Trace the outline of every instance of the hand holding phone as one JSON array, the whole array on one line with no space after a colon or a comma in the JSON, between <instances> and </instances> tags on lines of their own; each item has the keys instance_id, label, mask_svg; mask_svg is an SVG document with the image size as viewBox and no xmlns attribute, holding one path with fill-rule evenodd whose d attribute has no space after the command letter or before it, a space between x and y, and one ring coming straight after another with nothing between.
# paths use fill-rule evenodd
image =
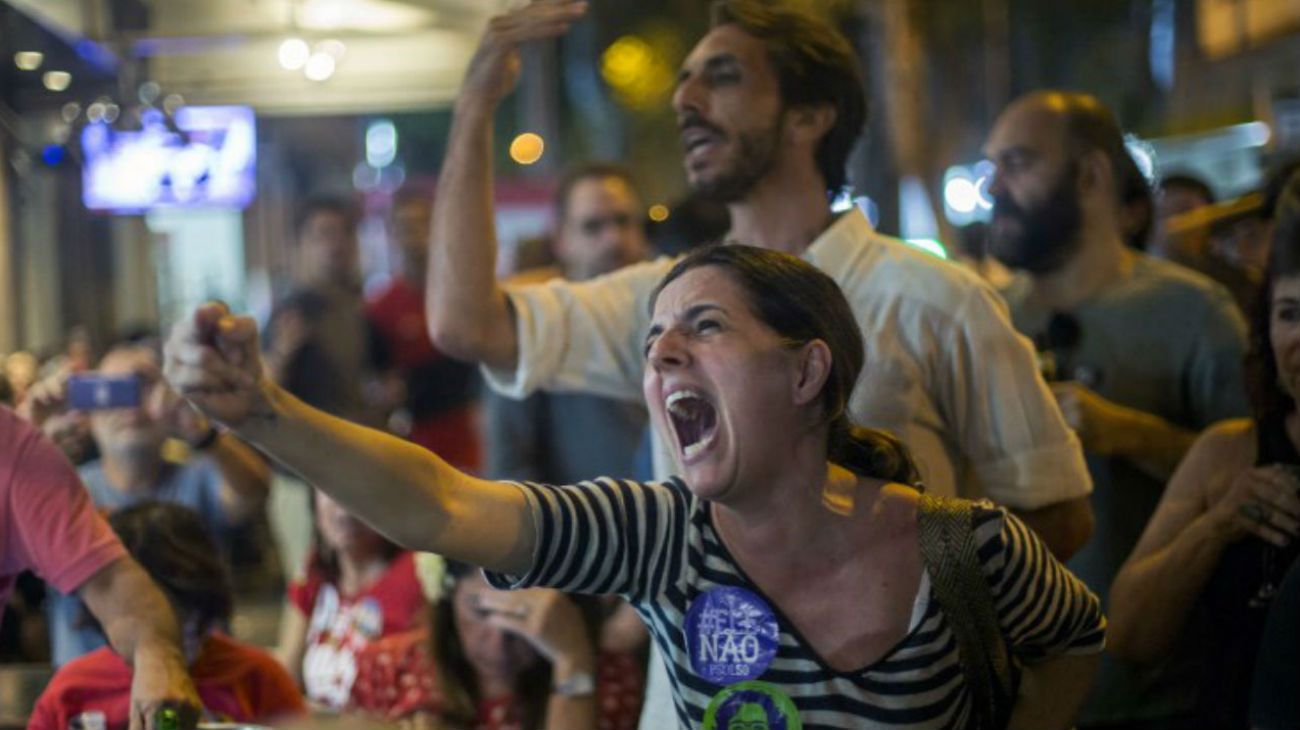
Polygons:
<instances>
[{"instance_id":1,"label":"hand holding phone","mask_svg":"<svg viewBox=\"0 0 1300 730\"><path fill-rule=\"evenodd\" d=\"M142 396L142 385L140 377L134 374L116 375L106 375L98 373L85 373L69 376L67 383L67 400L69 408L82 411L131 408L140 407Z\"/></svg>"}]
</instances>

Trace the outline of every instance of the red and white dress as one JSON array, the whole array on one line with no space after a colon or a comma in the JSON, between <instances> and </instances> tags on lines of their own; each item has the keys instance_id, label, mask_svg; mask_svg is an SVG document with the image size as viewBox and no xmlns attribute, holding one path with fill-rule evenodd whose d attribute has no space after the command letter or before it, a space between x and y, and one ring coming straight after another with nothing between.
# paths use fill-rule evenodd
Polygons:
<instances>
[{"instance_id":1,"label":"red and white dress","mask_svg":"<svg viewBox=\"0 0 1300 730\"><path fill-rule=\"evenodd\" d=\"M394 559L382 575L363 589L352 595L343 595L335 584L326 582L318 572L310 570L304 580L291 585L289 591L290 602L309 619L302 668L304 694L312 703L341 711L347 705L357 673L357 655L370 643L384 637L410 630L420 620L425 603L415 572L412 552L404 552Z\"/></svg>"}]
</instances>

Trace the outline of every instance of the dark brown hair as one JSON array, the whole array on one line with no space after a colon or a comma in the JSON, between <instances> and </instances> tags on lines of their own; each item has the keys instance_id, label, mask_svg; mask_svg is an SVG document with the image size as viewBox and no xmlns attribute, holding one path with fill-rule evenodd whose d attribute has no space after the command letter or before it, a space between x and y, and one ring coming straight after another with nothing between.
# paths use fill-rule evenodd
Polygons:
<instances>
[{"instance_id":1,"label":"dark brown hair","mask_svg":"<svg viewBox=\"0 0 1300 730\"><path fill-rule=\"evenodd\" d=\"M230 576L199 514L193 510L173 503L146 500L117 511L109 517L108 522L130 554L172 601L183 621L194 620L201 632L216 627L226 627L234 610Z\"/></svg>"},{"instance_id":2,"label":"dark brown hair","mask_svg":"<svg viewBox=\"0 0 1300 730\"><path fill-rule=\"evenodd\" d=\"M472 727L477 719L477 708L482 697L477 681L477 672L468 660L456 623L455 600L458 582L479 569L463 563L447 561L442 594L438 600L430 605L430 653L444 698L443 717L452 727ZM521 672L516 683L517 696L523 730L539 730L544 722L552 684L552 669L549 662L540 656L537 662ZM579 607L587 621L589 640L596 646L596 605L591 597L569 596Z\"/></svg>"},{"instance_id":3,"label":"dark brown hair","mask_svg":"<svg viewBox=\"0 0 1300 730\"><path fill-rule=\"evenodd\" d=\"M1246 383L1255 419L1262 423L1277 422L1296 408L1295 400L1281 388L1278 382L1279 375L1270 334L1273 289L1278 279L1300 274L1300 171L1295 171L1279 190L1274 209L1266 212L1276 219L1265 278L1251 312L1250 346L1246 359Z\"/></svg>"},{"instance_id":4,"label":"dark brown hair","mask_svg":"<svg viewBox=\"0 0 1300 730\"><path fill-rule=\"evenodd\" d=\"M794 348L819 339L831 349L832 367L821 394L826 422L829 426L827 458L863 476L914 485L920 476L906 447L897 438L882 431L854 426L848 412L849 401L865 362L865 343L851 308L836 282L814 266L794 256L771 250L735 244L710 246L688 254L673 267L656 288L650 300L651 310L664 287L690 270L710 266L721 268L746 291L753 313Z\"/></svg>"},{"instance_id":5,"label":"dark brown hair","mask_svg":"<svg viewBox=\"0 0 1300 730\"><path fill-rule=\"evenodd\" d=\"M835 123L819 143L815 154L817 165L830 195L838 194L847 182L847 164L849 156L867 121L868 109L864 73L853 46L831 23L815 15L779 3L762 0L720 0L712 5L712 27L734 25L746 33L763 41L778 78L783 104L789 108L831 106L836 112Z\"/></svg>"}]
</instances>

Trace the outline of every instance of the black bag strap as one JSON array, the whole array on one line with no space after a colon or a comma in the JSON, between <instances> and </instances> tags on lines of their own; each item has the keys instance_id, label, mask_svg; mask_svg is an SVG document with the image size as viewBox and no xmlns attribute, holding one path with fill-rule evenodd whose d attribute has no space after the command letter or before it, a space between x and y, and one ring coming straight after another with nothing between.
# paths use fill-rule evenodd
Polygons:
<instances>
[{"instance_id":1,"label":"black bag strap","mask_svg":"<svg viewBox=\"0 0 1300 730\"><path fill-rule=\"evenodd\" d=\"M992 594L979 561L973 526L973 501L944 498L922 493L920 497L918 519L921 552L932 582L935 597L944 612L958 645L959 658L972 700L974 727L980 730L1001 730L1006 727L1014 700L1013 680L1009 653L1001 631Z\"/></svg>"}]
</instances>

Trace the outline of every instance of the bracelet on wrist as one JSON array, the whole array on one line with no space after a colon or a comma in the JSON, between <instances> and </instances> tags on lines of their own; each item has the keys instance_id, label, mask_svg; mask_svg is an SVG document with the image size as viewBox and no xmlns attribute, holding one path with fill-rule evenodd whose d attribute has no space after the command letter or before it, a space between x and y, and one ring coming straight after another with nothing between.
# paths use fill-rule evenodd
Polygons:
<instances>
[{"instance_id":1,"label":"bracelet on wrist","mask_svg":"<svg viewBox=\"0 0 1300 730\"><path fill-rule=\"evenodd\" d=\"M587 672L574 672L562 681L552 684L552 694L573 699L589 697L595 695L596 685L594 676Z\"/></svg>"},{"instance_id":2,"label":"bracelet on wrist","mask_svg":"<svg viewBox=\"0 0 1300 730\"><path fill-rule=\"evenodd\" d=\"M212 447L221 435L221 432L216 425L210 425L206 433L198 439L188 444L193 451L204 451Z\"/></svg>"}]
</instances>

